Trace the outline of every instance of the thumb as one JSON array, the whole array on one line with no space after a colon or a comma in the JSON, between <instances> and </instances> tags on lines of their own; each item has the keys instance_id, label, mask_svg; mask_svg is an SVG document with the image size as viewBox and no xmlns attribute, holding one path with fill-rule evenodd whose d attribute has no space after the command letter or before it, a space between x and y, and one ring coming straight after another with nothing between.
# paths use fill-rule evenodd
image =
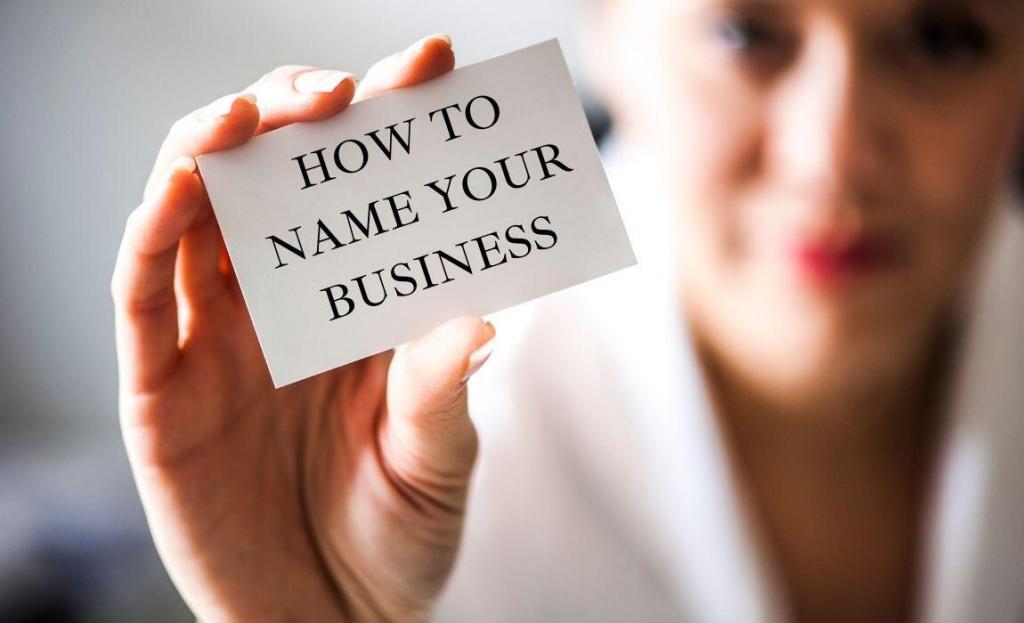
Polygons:
<instances>
[{"instance_id":1,"label":"thumb","mask_svg":"<svg viewBox=\"0 0 1024 623\"><path fill-rule=\"evenodd\" d=\"M425 336L397 348L388 372L387 395L387 412L380 429L382 457L405 482L460 507L478 449L476 432L467 412L465 381L480 367L490 354L495 334L493 325L477 317L463 317L446 322Z\"/></svg>"}]
</instances>

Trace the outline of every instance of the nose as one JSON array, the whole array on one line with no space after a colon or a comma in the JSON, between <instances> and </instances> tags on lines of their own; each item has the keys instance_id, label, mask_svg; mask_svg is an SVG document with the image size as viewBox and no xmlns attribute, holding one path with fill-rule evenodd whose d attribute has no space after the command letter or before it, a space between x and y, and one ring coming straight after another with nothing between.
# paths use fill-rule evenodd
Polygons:
<instances>
[{"instance_id":1,"label":"nose","mask_svg":"<svg viewBox=\"0 0 1024 623\"><path fill-rule=\"evenodd\" d=\"M895 146L887 130L881 95L869 65L853 39L837 27L824 23L809 27L798 59L780 84L771 108L768 132L769 157L777 175L789 188L802 196L806 205L827 209L873 202L882 187L889 161L896 155Z\"/></svg>"}]
</instances>

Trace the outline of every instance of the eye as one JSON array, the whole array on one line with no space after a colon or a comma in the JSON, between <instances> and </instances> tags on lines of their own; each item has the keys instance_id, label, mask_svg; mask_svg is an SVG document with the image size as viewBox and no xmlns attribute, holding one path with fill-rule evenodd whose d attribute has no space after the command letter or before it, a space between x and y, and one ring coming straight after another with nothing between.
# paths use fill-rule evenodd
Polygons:
<instances>
[{"instance_id":1,"label":"eye","mask_svg":"<svg viewBox=\"0 0 1024 623\"><path fill-rule=\"evenodd\" d=\"M774 45L778 43L779 37L768 20L758 18L753 16L736 13L727 13L719 18L716 25L716 31L723 43L735 50L751 50L761 47Z\"/></svg>"},{"instance_id":2,"label":"eye","mask_svg":"<svg viewBox=\"0 0 1024 623\"><path fill-rule=\"evenodd\" d=\"M914 14L903 37L903 46L911 59L940 68L959 68L972 66L990 56L993 48L993 37L991 31L981 22L965 12L950 8L926 8Z\"/></svg>"},{"instance_id":3,"label":"eye","mask_svg":"<svg viewBox=\"0 0 1024 623\"><path fill-rule=\"evenodd\" d=\"M735 11L723 13L717 17L714 26L714 32L718 40L743 63L758 71L767 71L781 67L792 54L795 46L793 39L776 20L767 16Z\"/></svg>"}]
</instances>

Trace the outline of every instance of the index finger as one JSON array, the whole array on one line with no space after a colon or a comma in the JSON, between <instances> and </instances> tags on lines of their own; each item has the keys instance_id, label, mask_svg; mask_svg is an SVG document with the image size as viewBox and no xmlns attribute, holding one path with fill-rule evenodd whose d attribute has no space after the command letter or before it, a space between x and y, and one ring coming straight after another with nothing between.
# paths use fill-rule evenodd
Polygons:
<instances>
[{"instance_id":1,"label":"index finger","mask_svg":"<svg viewBox=\"0 0 1024 623\"><path fill-rule=\"evenodd\" d=\"M195 157L202 154L234 148L245 142L254 134L259 122L259 114L254 94L242 93L222 97L210 104L183 117L173 124L159 151L151 174L147 182L144 197L149 197L171 163L182 157Z\"/></svg>"},{"instance_id":2,"label":"index finger","mask_svg":"<svg viewBox=\"0 0 1024 623\"><path fill-rule=\"evenodd\" d=\"M446 34L438 33L423 38L411 45L403 51L390 55L372 66L358 86L353 101L360 101L394 89L412 86L430 80L454 69L455 61L451 38Z\"/></svg>"}]
</instances>

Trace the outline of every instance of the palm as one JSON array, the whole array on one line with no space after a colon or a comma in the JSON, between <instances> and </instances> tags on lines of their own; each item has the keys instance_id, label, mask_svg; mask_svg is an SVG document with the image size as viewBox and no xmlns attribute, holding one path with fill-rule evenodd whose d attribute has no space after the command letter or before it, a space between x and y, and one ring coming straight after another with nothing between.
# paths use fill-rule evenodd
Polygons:
<instances>
[{"instance_id":1,"label":"palm","mask_svg":"<svg viewBox=\"0 0 1024 623\"><path fill-rule=\"evenodd\" d=\"M367 582L401 600L407 609L425 609L434 590L439 589L457 546L457 531L451 529L443 508L427 508L410 499L393 466L386 464L378 442L377 426L386 418L386 373L391 354L382 354L275 391L262 360L255 334L240 301L224 298L197 317L203 319L187 336L179 365L159 390L144 399L149 406L136 410L123 429L138 473L160 481L140 484L151 496L146 503L162 510L153 530L161 549L173 548L170 558L189 562L171 572L184 578L209 576L229 579L216 585L217 599L264 616L273 605L285 602L281 593L305 592L305 601L320 602L319 610L345 607L338 594L360 593ZM437 569L436 582L428 592L380 585L389 578L400 577L402 571L387 553L397 537L404 542L402 555L407 565L411 551ZM418 542L414 535L432 532L448 538ZM282 585L279 579L284 571L290 582ZM342 565L343 552L351 559ZM373 522L359 521L368 514Z\"/></svg>"}]
</instances>

